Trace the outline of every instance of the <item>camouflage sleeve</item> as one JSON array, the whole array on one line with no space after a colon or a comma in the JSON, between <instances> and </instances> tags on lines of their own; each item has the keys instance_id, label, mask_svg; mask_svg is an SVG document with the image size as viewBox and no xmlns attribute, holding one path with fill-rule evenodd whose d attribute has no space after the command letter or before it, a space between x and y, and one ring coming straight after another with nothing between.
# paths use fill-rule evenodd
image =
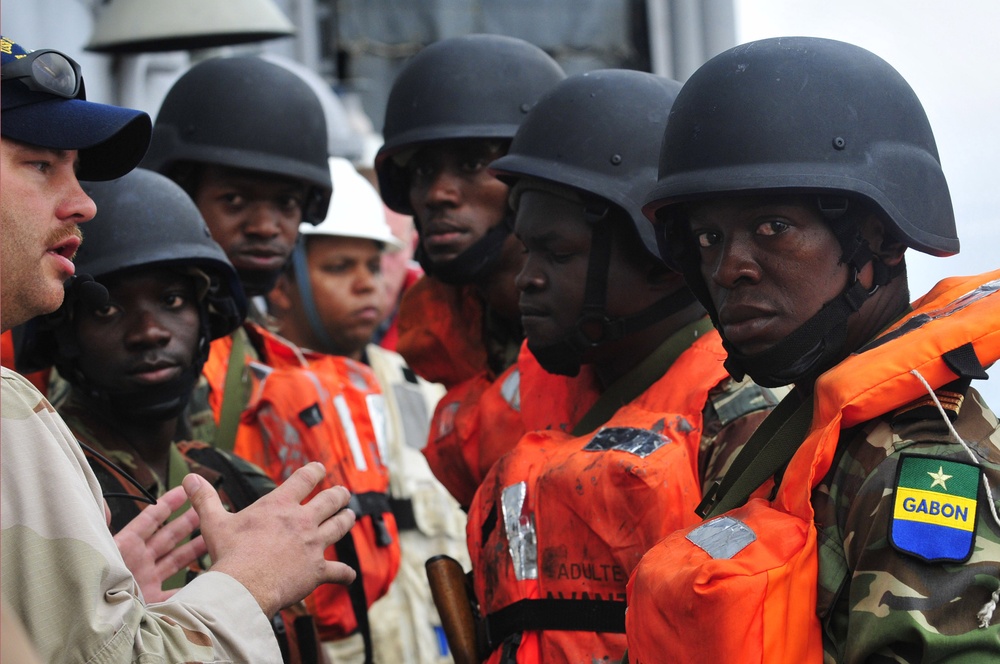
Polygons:
<instances>
[{"instance_id":1,"label":"camouflage sleeve","mask_svg":"<svg viewBox=\"0 0 1000 664\"><path fill-rule=\"evenodd\" d=\"M728 378L711 391L703 415L703 430L699 454L699 474L703 495L716 481L720 481L753 432L787 392L787 388L772 389L760 387L748 378L740 382Z\"/></svg>"},{"instance_id":2,"label":"camouflage sleeve","mask_svg":"<svg viewBox=\"0 0 1000 664\"><path fill-rule=\"evenodd\" d=\"M77 443L50 405L25 379L3 368L0 431L0 570L4 603L19 616L43 660L47 662L282 662L268 619L244 587L226 574L207 572L166 602L147 606L120 555L105 521L100 487Z\"/></svg>"},{"instance_id":3,"label":"camouflage sleeve","mask_svg":"<svg viewBox=\"0 0 1000 664\"><path fill-rule=\"evenodd\" d=\"M996 418L971 390L953 425L975 458L952 436L940 415L917 419L882 418L842 437L838 461L813 495L819 534L819 585L818 612L823 623L825 656L827 662L969 662L1000 661L1000 609L987 617L1000 584L1000 527L984 484L989 484L994 506L1000 495L1000 438Z\"/></svg>"}]
</instances>

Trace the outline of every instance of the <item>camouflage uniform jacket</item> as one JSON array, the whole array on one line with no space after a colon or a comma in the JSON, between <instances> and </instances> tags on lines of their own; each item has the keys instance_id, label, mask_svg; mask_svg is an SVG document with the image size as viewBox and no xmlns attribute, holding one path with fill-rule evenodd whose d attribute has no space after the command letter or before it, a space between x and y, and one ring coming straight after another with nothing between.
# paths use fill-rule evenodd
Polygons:
<instances>
[{"instance_id":1,"label":"camouflage uniform jacket","mask_svg":"<svg viewBox=\"0 0 1000 664\"><path fill-rule=\"evenodd\" d=\"M995 510L1000 494L1000 432L997 419L965 378L948 384L947 371L955 372L948 346L983 333L986 340L996 335L1000 305L1000 272L976 278L947 280L914 306L923 310L836 369L842 381L864 361L870 372L901 357L925 376L948 417L947 422L928 392L909 375L907 383L896 379L881 399L897 401L888 413L855 423L845 418L830 468L812 491L819 559L817 610L822 626L826 662L1000 661L1000 610L990 612L1000 593L1000 527ZM918 361L927 340L941 348L928 354L945 353L945 362ZM832 371L817 384L817 393L849 382L825 381ZM957 530L963 504L976 511ZM986 341L977 351L983 362L993 361ZM924 394L900 405L898 393L913 389L903 400ZM963 491L963 474L970 478Z\"/></svg>"},{"instance_id":2,"label":"camouflage uniform jacket","mask_svg":"<svg viewBox=\"0 0 1000 664\"><path fill-rule=\"evenodd\" d=\"M167 491L179 485L184 476L189 473L199 474L215 486L223 503L229 511L239 511L273 489L276 485L264 472L252 464L233 455L196 441L171 444L168 477L160 477L123 438L71 394L57 410L77 439L110 460L120 469L126 472L154 497L159 498ZM121 476L89 452L84 451L105 493L136 493ZM111 531L116 533L144 507L146 503L113 497L107 500L112 514ZM179 512L189 507L186 502Z\"/></svg>"},{"instance_id":3,"label":"camouflage uniform jacket","mask_svg":"<svg viewBox=\"0 0 1000 664\"><path fill-rule=\"evenodd\" d=\"M136 583L123 562L106 523L100 486L75 438L45 398L21 376L4 368L2 372L2 418L0 422L0 545L3 601L21 620L44 662L281 662L281 655L269 623L250 593L231 577L217 572L206 572L165 602L146 607Z\"/></svg>"},{"instance_id":4,"label":"camouflage uniform jacket","mask_svg":"<svg viewBox=\"0 0 1000 664\"><path fill-rule=\"evenodd\" d=\"M907 409L877 419L843 434L834 466L813 492L819 556L818 613L823 625L826 662L1000 661L1000 624L995 618L989 628L980 628L977 614L1000 584L1000 526L991 515L985 495L979 499L973 554L967 562L926 562L891 545L889 529L893 521L898 469L904 454L932 459L931 473L942 467L938 459L969 463L965 449L955 441L935 407L928 417L916 420ZM997 419L971 388L962 400L951 398L947 388L936 391L940 401L949 406L954 428L969 445L994 492L994 500L1000 497L1000 433ZM926 490L935 480L928 476Z\"/></svg>"}]
</instances>

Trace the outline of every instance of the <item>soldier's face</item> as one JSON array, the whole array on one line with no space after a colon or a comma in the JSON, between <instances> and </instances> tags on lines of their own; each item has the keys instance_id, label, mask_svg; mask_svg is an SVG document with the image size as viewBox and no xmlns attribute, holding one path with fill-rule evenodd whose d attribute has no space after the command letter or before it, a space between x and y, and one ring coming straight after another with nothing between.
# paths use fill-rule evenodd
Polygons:
<instances>
[{"instance_id":1,"label":"soldier's face","mask_svg":"<svg viewBox=\"0 0 1000 664\"><path fill-rule=\"evenodd\" d=\"M520 197L515 223L515 234L524 244L526 255L524 266L515 280L520 293L521 320L527 338L533 345L546 346L559 341L576 325L583 308L593 234L592 226L584 219L584 205L548 192L528 189ZM661 295L652 289L642 269L648 262L629 255L629 250L623 248L620 232L613 235L610 262L606 279L606 313L610 316L624 316L639 311Z\"/></svg>"},{"instance_id":2,"label":"soldier's face","mask_svg":"<svg viewBox=\"0 0 1000 664\"><path fill-rule=\"evenodd\" d=\"M199 335L199 314L193 280L172 270L153 269L101 281L109 290L109 304L95 310L79 305L75 316L75 328L81 351L79 369L96 385L116 391L132 391L153 389L178 377L194 361Z\"/></svg>"},{"instance_id":3,"label":"soldier's face","mask_svg":"<svg viewBox=\"0 0 1000 664\"><path fill-rule=\"evenodd\" d=\"M259 172L211 166L206 166L202 172L194 199L208 226L215 241L219 243L238 272L248 293L252 295L266 294L289 257L294 246L302 216L307 187L299 181Z\"/></svg>"},{"instance_id":4,"label":"soldier's face","mask_svg":"<svg viewBox=\"0 0 1000 664\"><path fill-rule=\"evenodd\" d=\"M508 187L489 172L488 165L504 153L498 143L484 141L449 141L425 146L416 152L406 164L410 183L409 200L419 226L421 246L435 264L452 260L484 236L487 231L501 222L506 214Z\"/></svg>"},{"instance_id":5,"label":"soldier's face","mask_svg":"<svg viewBox=\"0 0 1000 664\"><path fill-rule=\"evenodd\" d=\"M694 204L687 208L687 218L701 258L701 273L718 314L720 333L742 353L751 354L767 350L802 325L846 287L850 269L839 261L842 251L836 238L813 204L804 198L786 197L739 197Z\"/></svg>"}]
</instances>

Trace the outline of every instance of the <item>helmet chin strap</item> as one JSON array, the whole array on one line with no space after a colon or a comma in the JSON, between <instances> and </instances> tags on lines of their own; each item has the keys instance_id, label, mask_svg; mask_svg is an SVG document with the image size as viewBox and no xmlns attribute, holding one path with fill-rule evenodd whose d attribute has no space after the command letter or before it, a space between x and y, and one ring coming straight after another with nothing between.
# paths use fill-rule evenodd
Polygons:
<instances>
[{"instance_id":1,"label":"helmet chin strap","mask_svg":"<svg viewBox=\"0 0 1000 664\"><path fill-rule=\"evenodd\" d=\"M281 270L249 270L237 268L237 272L246 294L251 297L267 295L275 286L281 274Z\"/></svg>"},{"instance_id":2,"label":"helmet chin strap","mask_svg":"<svg viewBox=\"0 0 1000 664\"><path fill-rule=\"evenodd\" d=\"M146 387L141 389L111 390L93 385L87 380L79 380L71 381L85 392L99 411L103 411L108 419L121 419L135 422L150 421L166 421L180 416L189 401L200 374L200 369L192 365L187 368L177 377L168 382Z\"/></svg>"},{"instance_id":3,"label":"helmet chin strap","mask_svg":"<svg viewBox=\"0 0 1000 664\"><path fill-rule=\"evenodd\" d=\"M507 210L501 222L490 228L483 236L455 258L444 262L434 262L423 248L422 242L418 244L415 256L425 273L451 285L463 285L479 282L492 272L501 258L503 246L513 229L514 219L513 211Z\"/></svg>"},{"instance_id":4,"label":"helmet chin strap","mask_svg":"<svg viewBox=\"0 0 1000 664\"><path fill-rule=\"evenodd\" d=\"M843 350L846 339L847 319L878 289L877 285L870 291L863 288L855 276L852 284L847 287L833 300L824 305L817 313L791 334L770 348L760 353L747 355L739 353L725 338L723 344L729 355L723 366L737 380L742 380L747 374L759 385L766 387L778 387L790 384L805 376L822 369L838 359Z\"/></svg>"},{"instance_id":5,"label":"helmet chin strap","mask_svg":"<svg viewBox=\"0 0 1000 664\"><path fill-rule=\"evenodd\" d=\"M578 375L586 354L604 345L624 338L663 320L696 301L695 295L688 288L681 288L635 313L627 316L612 318L606 314L607 281L613 235L611 224L607 219L607 208L593 215L588 208L586 214L593 225L593 234L588 265L584 303L579 317L571 330L555 343L543 346L534 344L528 339L528 348L542 367L550 373L573 377Z\"/></svg>"}]
</instances>

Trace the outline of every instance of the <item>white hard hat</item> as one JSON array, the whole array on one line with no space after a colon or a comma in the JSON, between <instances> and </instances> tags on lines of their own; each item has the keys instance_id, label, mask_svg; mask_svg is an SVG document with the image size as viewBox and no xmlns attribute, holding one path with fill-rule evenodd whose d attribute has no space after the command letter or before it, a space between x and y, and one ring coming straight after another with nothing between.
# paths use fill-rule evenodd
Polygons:
<instances>
[{"instance_id":1,"label":"white hard hat","mask_svg":"<svg viewBox=\"0 0 1000 664\"><path fill-rule=\"evenodd\" d=\"M337 157L330 157L329 161L333 187L333 194L327 216L322 223L316 225L302 223L299 230L301 235L321 235L343 237L362 238L384 243L386 250L394 251L402 248L402 244L392 233L385 219L385 209L381 198L370 182L361 175L348 160Z\"/></svg>"}]
</instances>

